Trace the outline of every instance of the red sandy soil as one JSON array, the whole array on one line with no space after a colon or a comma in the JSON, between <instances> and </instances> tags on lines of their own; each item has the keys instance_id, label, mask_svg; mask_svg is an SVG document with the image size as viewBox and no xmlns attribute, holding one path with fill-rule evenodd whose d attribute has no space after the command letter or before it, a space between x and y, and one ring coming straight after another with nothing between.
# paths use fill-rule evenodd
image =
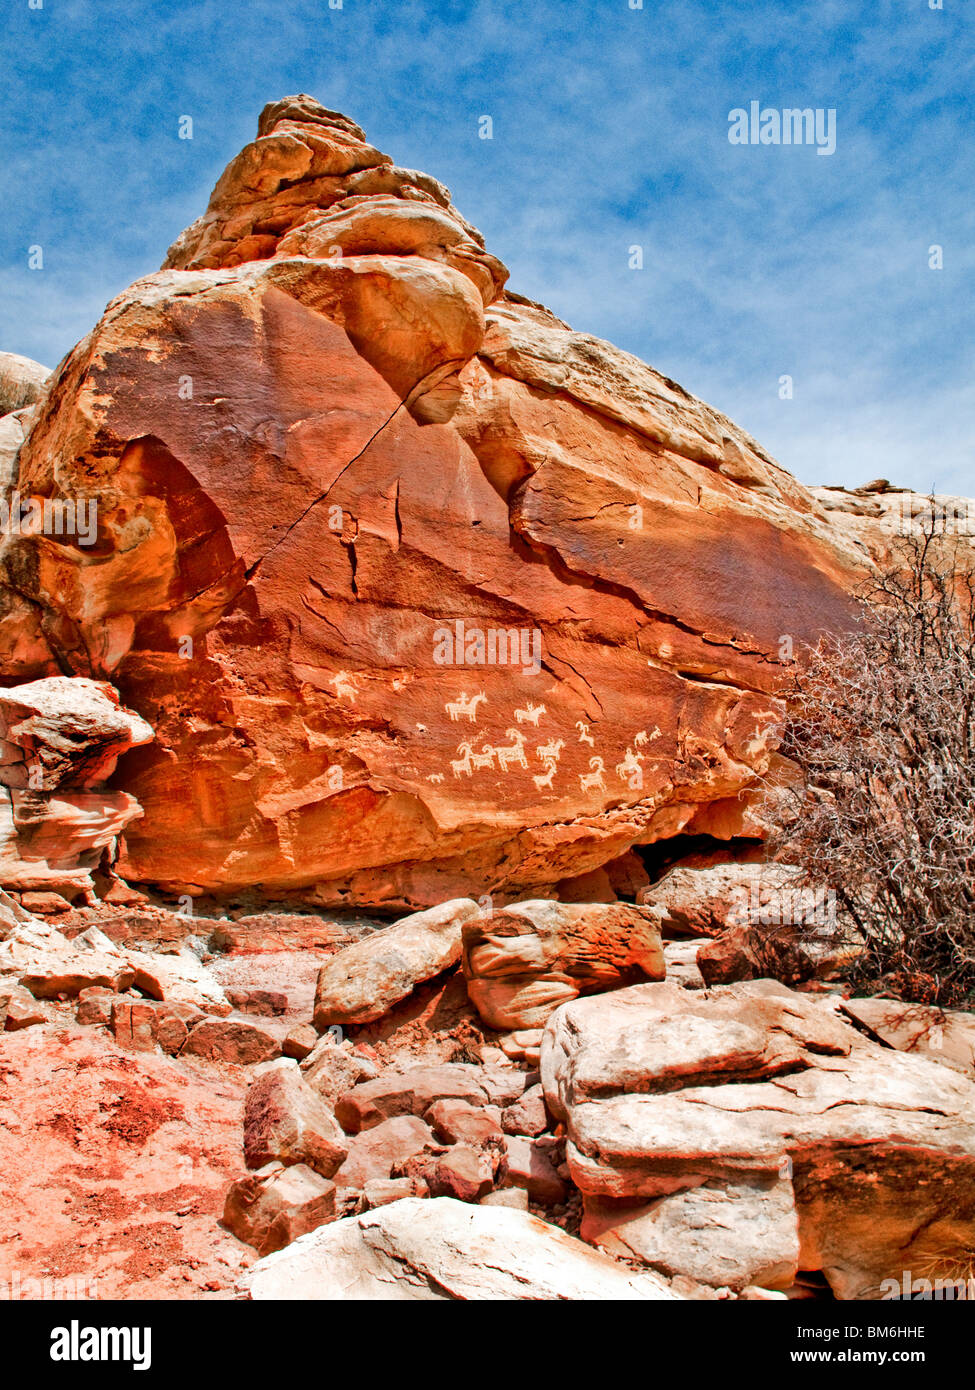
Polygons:
<instances>
[{"instance_id":1,"label":"red sandy soil","mask_svg":"<svg viewBox=\"0 0 975 1390\"><path fill-rule=\"evenodd\" d=\"M66 1297L83 1281L92 1297L104 1299L233 1299L239 1276L257 1254L219 1226L228 1185L245 1171L242 1148L242 1114L251 1069L202 1059L122 1050L105 1028L75 1025L73 1004L65 1002L53 1022L0 1036L0 1298L41 1296L34 1281L71 1280ZM379 1061L398 1065L451 1059L460 1044L488 1042L471 1009L461 977L455 975L426 984L377 1024L346 1030ZM277 990L289 996L287 1013L276 1018L235 1015L281 1037L296 1023L310 1021L317 971L330 952L319 950L232 953L212 957L208 966L225 987Z\"/></svg>"},{"instance_id":2,"label":"red sandy soil","mask_svg":"<svg viewBox=\"0 0 975 1390\"><path fill-rule=\"evenodd\" d=\"M67 1279L88 1281L89 1296L106 1299L233 1298L236 1278L256 1255L218 1225L228 1184L243 1171L241 1116L247 1080L244 1068L119 1049L105 1029L52 1024L0 1035L0 1169L5 1177L0 1195L0 1296L31 1296L27 1280Z\"/></svg>"}]
</instances>

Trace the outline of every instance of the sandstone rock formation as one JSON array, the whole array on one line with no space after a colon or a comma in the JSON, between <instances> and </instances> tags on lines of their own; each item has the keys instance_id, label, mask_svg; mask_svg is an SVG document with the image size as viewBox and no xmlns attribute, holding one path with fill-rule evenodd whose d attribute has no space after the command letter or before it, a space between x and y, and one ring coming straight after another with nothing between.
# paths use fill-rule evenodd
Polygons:
<instances>
[{"instance_id":1,"label":"sandstone rock formation","mask_svg":"<svg viewBox=\"0 0 975 1390\"><path fill-rule=\"evenodd\" d=\"M921 1005L904 1003L895 999L874 997L845 999L840 1005L841 1011L871 1037L897 1050L918 1053L975 1078L975 1017L970 1013L952 1010L942 1010Z\"/></svg>"},{"instance_id":2,"label":"sandstone rock formation","mask_svg":"<svg viewBox=\"0 0 975 1390\"><path fill-rule=\"evenodd\" d=\"M834 1016L827 1007L769 980L714 989L705 995L668 984L644 985L565 1005L549 1020L542 1046L542 1078L548 1106L568 1126L567 1165L587 1204L583 1233L612 1250L638 1256L655 1269L740 1288L762 1281L773 1287L788 1287L798 1270L822 1270L839 1298L879 1298L884 1280L939 1263L946 1274L964 1270L975 1213L975 1083L930 1060L880 1048ZM761 1212L762 1236L753 1228Z\"/></svg>"},{"instance_id":3,"label":"sandstone rock formation","mask_svg":"<svg viewBox=\"0 0 975 1390\"><path fill-rule=\"evenodd\" d=\"M61 676L32 681L0 692L0 882L10 889L56 889L69 896L94 893L92 874L106 852L112 861L118 834L142 812L136 799L124 790L107 791L102 784L113 774L119 754L151 741L154 732L143 719L121 706L111 684Z\"/></svg>"},{"instance_id":4,"label":"sandstone rock formation","mask_svg":"<svg viewBox=\"0 0 975 1390\"><path fill-rule=\"evenodd\" d=\"M470 1206L450 1198L399 1200L367 1214L321 1226L279 1253L258 1261L245 1282L251 1299L406 1300L672 1300L677 1296L651 1274L638 1274L529 1214L494 1206Z\"/></svg>"},{"instance_id":5,"label":"sandstone rock formation","mask_svg":"<svg viewBox=\"0 0 975 1390\"><path fill-rule=\"evenodd\" d=\"M648 909L628 905L564 904L532 900L468 919L463 926L463 962L469 996L486 1024L503 1031L539 1028L559 1005L582 994L595 993L643 979L662 980L666 973L657 917Z\"/></svg>"},{"instance_id":6,"label":"sandstone rock formation","mask_svg":"<svg viewBox=\"0 0 975 1390\"><path fill-rule=\"evenodd\" d=\"M33 360L13 353L0 352L0 416L18 412L33 405L43 396L46 385L51 375L50 370Z\"/></svg>"},{"instance_id":7,"label":"sandstone rock formation","mask_svg":"<svg viewBox=\"0 0 975 1390\"><path fill-rule=\"evenodd\" d=\"M321 1031L333 1024L364 1023L377 1019L410 994L416 985L437 975L459 962L462 948L461 939L462 923L478 913L477 905L471 899L457 899L407 917L379 933L340 951L320 972L316 992L314 1024Z\"/></svg>"},{"instance_id":8,"label":"sandstone rock formation","mask_svg":"<svg viewBox=\"0 0 975 1390\"><path fill-rule=\"evenodd\" d=\"M124 876L174 892L232 894L250 888L318 903L421 907L473 891L503 902L539 896L676 833L748 834L740 793L771 761L782 634L799 643L852 620L848 590L865 565L869 519L854 535L730 421L636 359L505 290L506 272L434 178L395 166L350 120L301 95L265 108L256 140L228 165L202 218L177 239L162 270L127 289L59 368L26 439L11 442L11 483L25 496L97 503L97 543L41 533L9 536L0 561L0 647L8 672L22 680L62 673L111 681L157 732L155 742L124 755L113 782L145 808L125 835Z\"/></svg>"}]
</instances>

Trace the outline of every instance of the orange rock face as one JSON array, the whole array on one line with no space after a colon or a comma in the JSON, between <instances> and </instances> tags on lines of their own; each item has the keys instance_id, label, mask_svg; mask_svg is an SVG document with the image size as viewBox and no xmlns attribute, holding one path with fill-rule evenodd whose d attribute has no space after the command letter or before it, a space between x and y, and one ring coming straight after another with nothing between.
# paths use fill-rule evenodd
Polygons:
<instances>
[{"instance_id":1,"label":"orange rock face","mask_svg":"<svg viewBox=\"0 0 975 1390\"><path fill-rule=\"evenodd\" d=\"M110 681L156 732L155 742L122 757L112 784L136 797L145 815L128 829L120 873L174 892L233 894L252 887L317 903L421 907L457 896L538 897L643 845L706 824L709 806L728 806L768 763L785 635L797 644L849 622L857 555L818 502L731 422L637 360L504 290L506 272L433 178L396 167L349 121L300 96L265 109L258 139L227 167L205 215L178 239L162 271L131 286L61 366L18 457L20 495L97 501L97 541L35 533L7 541L0 637L19 680L65 671Z\"/></svg>"}]
</instances>

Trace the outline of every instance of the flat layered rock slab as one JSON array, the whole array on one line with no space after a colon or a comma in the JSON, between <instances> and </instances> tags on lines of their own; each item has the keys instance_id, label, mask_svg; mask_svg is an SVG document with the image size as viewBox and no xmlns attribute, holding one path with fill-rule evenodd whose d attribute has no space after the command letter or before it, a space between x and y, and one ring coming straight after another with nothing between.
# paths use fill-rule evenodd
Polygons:
<instances>
[{"instance_id":1,"label":"flat layered rock slab","mask_svg":"<svg viewBox=\"0 0 975 1390\"><path fill-rule=\"evenodd\" d=\"M566 1160L573 1180L589 1203L647 1203L681 1194L683 1206L702 1201L688 1194L705 1184L715 1190L773 1181L776 1176L791 1179L800 1244L799 1269L822 1270L839 1298L880 1298L884 1280L935 1265L947 1275L963 1268L975 1224L975 1085L965 1077L922 1056L882 1048L836 1018L829 1006L766 980L694 993L669 985L648 985L566 1005L551 1019L543 1039L541 1071L548 1106L567 1126ZM743 1233L739 1221L730 1219L724 1236L714 1227L714 1264L735 1261ZM700 1260L694 1247L667 1242L672 1268L700 1279ZM657 1218L644 1222L646 1255L657 1268L662 1260Z\"/></svg>"},{"instance_id":2,"label":"flat layered rock slab","mask_svg":"<svg viewBox=\"0 0 975 1390\"><path fill-rule=\"evenodd\" d=\"M959 1011L944 1011L917 1004L909 1004L894 1000L875 998L853 998L840 1003L840 1010L877 1040L900 1051L913 1052L970 1074L975 1071L975 1015Z\"/></svg>"},{"instance_id":3,"label":"flat layered rock slab","mask_svg":"<svg viewBox=\"0 0 975 1390\"><path fill-rule=\"evenodd\" d=\"M712 1181L636 1207L593 1197L586 1200L581 1235L586 1240L618 1256L639 1259L667 1276L685 1275L713 1288L727 1287L739 1290L751 1286L774 1289L791 1287L796 1277L800 1253L796 1208L791 1181L777 1174L738 1182Z\"/></svg>"},{"instance_id":4,"label":"flat layered rock slab","mask_svg":"<svg viewBox=\"0 0 975 1390\"><path fill-rule=\"evenodd\" d=\"M449 1198L406 1198L357 1217L337 1221L297 1240L285 1250L259 1261L246 1281L253 1300L418 1301L459 1300L676 1300L665 1282L649 1274L639 1274L530 1214L502 1206L474 1206Z\"/></svg>"}]
</instances>

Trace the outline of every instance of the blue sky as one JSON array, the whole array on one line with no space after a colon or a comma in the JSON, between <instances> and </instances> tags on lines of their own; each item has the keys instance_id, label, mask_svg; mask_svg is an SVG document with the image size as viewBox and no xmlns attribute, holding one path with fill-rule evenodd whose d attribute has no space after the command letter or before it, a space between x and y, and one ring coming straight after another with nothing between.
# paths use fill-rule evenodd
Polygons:
<instances>
[{"instance_id":1,"label":"blue sky","mask_svg":"<svg viewBox=\"0 0 975 1390\"><path fill-rule=\"evenodd\" d=\"M544 302L576 328L611 339L732 416L804 481L858 485L878 475L928 491L975 493L972 305L975 300L975 53L971 0L853 0L645 0L641 10L625 0L346 0L338 10L319 0L62 0L6 1L3 53L0 269L0 347L55 364L127 283L158 268L172 238L201 212L224 164L253 136L263 103L302 90L355 118L397 162L435 174L513 272L510 287ZM812 146L732 146L727 113L753 100L767 107L836 108L837 152L821 157ZM493 140L478 139L478 116L493 116ZM40 244L45 268L28 270L28 247ZM182 115L194 118L194 140L176 138ZM944 269L929 269L929 246L943 246ZM628 267L632 245L643 247L643 270ZM779 378L793 377L793 399L780 399Z\"/></svg>"}]
</instances>

